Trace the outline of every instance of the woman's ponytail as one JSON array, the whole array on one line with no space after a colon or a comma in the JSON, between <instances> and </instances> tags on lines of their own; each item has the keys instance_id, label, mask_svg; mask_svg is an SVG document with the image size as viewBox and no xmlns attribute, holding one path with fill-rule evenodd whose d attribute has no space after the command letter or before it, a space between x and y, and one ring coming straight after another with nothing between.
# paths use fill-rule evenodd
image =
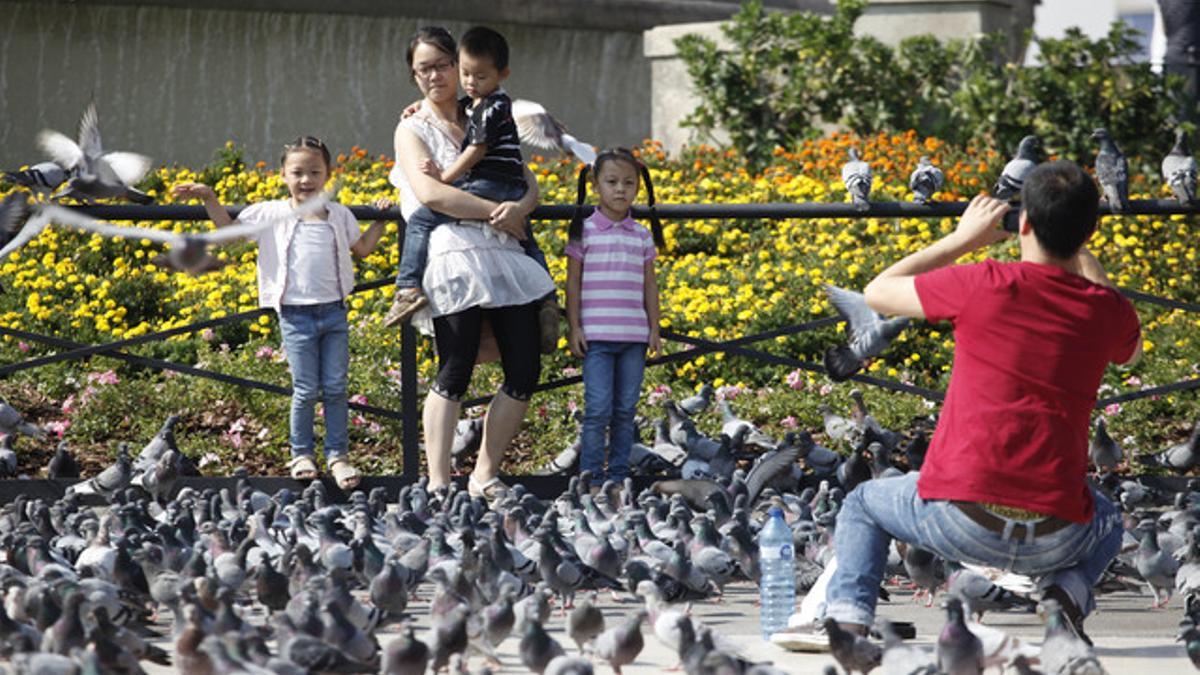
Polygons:
<instances>
[{"instance_id":1,"label":"woman's ponytail","mask_svg":"<svg viewBox=\"0 0 1200 675\"><path fill-rule=\"evenodd\" d=\"M637 164L647 191L647 203L649 210L649 216L651 224L651 231L656 247L663 249L666 245L662 226L655 207L655 198L650 173L647 166L643 163L637 160Z\"/></svg>"},{"instance_id":2,"label":"woman's ponytail","mask_svg":"<svg viewBox=\"0 0 1200 675\"><path fill-rule=\"evenodd\" d=\"M572 219L569 226L568 235L568 241L577 243L582 241L583 224L584 216L584 206L587 196L587 181L590 165L585 164L581 170L578 177L577 194L577 199Z\"/></svg>"}]
</instances>

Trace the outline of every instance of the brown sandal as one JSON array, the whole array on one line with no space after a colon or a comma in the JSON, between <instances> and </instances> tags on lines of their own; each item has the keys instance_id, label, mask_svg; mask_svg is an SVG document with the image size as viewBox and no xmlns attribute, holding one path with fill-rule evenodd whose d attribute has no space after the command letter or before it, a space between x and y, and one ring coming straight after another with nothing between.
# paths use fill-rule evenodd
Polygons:
<instances>
[{"instance_id":1,"label":"brown sandal","mask_svg":"<svg viewBox=\"0 0 1200 675\"><path fill-rule=\"evenodd\" d=\"M355 489L359 484L361 476L357 469L347 460L343 458L338 458L329 462L328 467L330 472L340 490L347 491Z\"/></svg>"},{"instance_id":2,"label":"brown sandal","mask_svg":"<svg viewBox=\"0 0 1200 675\"><path fill-rule=\"evenodd\" d=\"M396 290L392 304L383 321L385 327L393 327L409 319L418 311L428 304L428 300L420 288L402 288Z\"/></svg>"},{"instance_id":3,"label":"brown sandal","mask_svg":"<svg viewBox=\"0 0 1200 675\"><path fill-rule=\"evenodd\" d=\"M293 479L298 480L312 480L318 477L318 470L311 455L299 455L292 458L288 464L290 474Z\"/></svg>"}]
</instances>

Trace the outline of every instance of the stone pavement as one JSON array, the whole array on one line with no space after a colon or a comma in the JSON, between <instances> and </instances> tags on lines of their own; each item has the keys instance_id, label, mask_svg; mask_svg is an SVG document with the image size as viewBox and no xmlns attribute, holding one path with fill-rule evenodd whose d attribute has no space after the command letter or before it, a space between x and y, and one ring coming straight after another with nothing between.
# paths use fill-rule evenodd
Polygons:
<instances>
[{"instance_id":1,"label":"stone pavement","mask_svg":"<svg viewBox=\"0 0 1200 675\"><path fill-rule=\"evenodd\" d=\"M1150 610L1150 595L1122 593L1101 597L1099 611L1088 619L1087 629L1096 644L1101 661L1112 675L1171 674L1193 672L1180 643L1175 640L1178 621L1182 614L1180 600L1173 601L1169 610ZM701 603L693 606L693 615L739 645L747 657L771 662L788 673L817 674L834 661L828 654L808 654L789 652L760 638L758 628L757 588L744 583L728 586L724 603ZM880 615L894 620L915 622L917 629L917 643L931 648L943 621L943 613L937 606L929 608L913 603L908 591L893 591L891 602L880 604ZM636 662L622 671L626 673L659 673L677 664L677 656L652 637L649 626L644 626L646 647ZM985 616L985 623L1004 630L1034 644L1040 644L1043 626L1035 614L993 613ZM409 609L416 619L419 637L425 638L429 627L427 611L432 584L421 588L421 599L410 603ZM503 665L500 672L527 672L517 655L518 637L510 637L499 649ZM617 603L610 596L600 595L600 602L610 626L637 607L633 602ZM548 623L548 631L571 653L575 645L565 633L564 619L555 612ZM397 635L393 629L379 633L380 643L385 646ZM172 669L146 664L148 673L171 673ZM482 661L475 657L469 665L473 668L482 667ZM597 673L610 672L607 666L599 666ZM253 620L261 622L261 615L253 614Z\"/></svg>"}]
</instances>

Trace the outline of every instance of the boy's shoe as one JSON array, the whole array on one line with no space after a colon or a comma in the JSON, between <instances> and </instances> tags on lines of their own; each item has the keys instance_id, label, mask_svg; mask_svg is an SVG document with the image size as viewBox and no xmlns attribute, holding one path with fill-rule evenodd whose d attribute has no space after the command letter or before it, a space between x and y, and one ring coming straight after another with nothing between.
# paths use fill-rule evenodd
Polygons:
<instances>
[{"instance_id":1,"label":"boy's shoe","mask_svg":"<svg viewBox=\"0 0 1200 675\"><path fill-rule=\"evenodd\" d=\"M1067 592L1061 587L1057 585L1051 585L1043 589L1036 613L1045 621L1047 617L1046 601L1053 601L1058 605L1067 621L1068 625L1076 635L1090 646L1094 643L1083 630L1084 617L1082 612Z\"/></svg>"},{"instance_id":2,"label":"boy's shoe","mask_svg":"<svg viewBox=\"0 0 1200 675\"><path fill-rule=\"evenodd\" d=\"M420 288L401 288L396 290L391 307L384 318L384 326L393 327L409 319L418 311L429 303Z\"/></svg>"},{"instance_id":3,"label":"boy's shoe","mask_svg":"<svg viewBox=\"0 0 1200 675\"><path fill-rule=\"evenodd\" d=\"M817 653L826 653L831 651L829 638L823 626L818 625L789 627L770 635L770 642L790 651Z\"/></svg>"},{"instance_id":4,"label":"boy's shoe","mask_svg":"<svg viewBox=\"0 0 1200 675\"><path fill-rule=\"evenodd\" d=\"M540 334L540 350L542 354L552 354L557 350L560 331L560 319L561 313L557 302L550 300L546 300L541 303L538 314Z\"/></svg>"}]
</instances>

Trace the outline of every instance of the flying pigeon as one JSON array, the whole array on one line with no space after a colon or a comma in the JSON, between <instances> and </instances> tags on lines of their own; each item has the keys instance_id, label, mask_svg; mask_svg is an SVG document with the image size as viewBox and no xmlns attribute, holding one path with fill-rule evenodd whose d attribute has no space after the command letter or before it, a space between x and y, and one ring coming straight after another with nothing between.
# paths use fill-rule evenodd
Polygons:
<instances>
[{"instance_id":1,"label":"flying pigeon","mask_svg":"<svg viewBox=\"0 0 1200 675\"><path fill-rule=\"evenodd\" d=\"M178 233L170 231L136 227L126 227L94 220L71 209L55 206L43 207L43 214L52 221L76 229L93 232L106 236L138 240L145 239L168 246L165 264L176 270L195 275L202 274L222 267L225 263L208 252L208 247L254 236L258 233L276 227L280 221L274 219L252 224L238 223L205 233ZM316 212L325 206L334 192L328 192L307 201L283 217L289 220Z\"/></svg>"},{"instance_id":2,"label":"flying pigeon","mask_svg":"<svg viewBox=\"0 0 1200 675\"><path fill-rule=\"evenodd\" d=\"M587 164L592 165L596 159L596 154L592 146L579 140L567 132L565 126L551 115L541 104L526 99L517 99L512 102L512 113L521 141L537 148L571 154Z\"/></svg>"},{"instance_id":3,"label":"flying pigeon","mask_svg":"<svg viewBox=\"0 0 1200 675\"><path fill-rule=\"evenodd\" d=\"M836 311L846 320L849 339L847 345L831 346L825 353L824 362L830 378L836 382L844 381L863 367L866 360L879 354L909 325L910 319L906 317L886 318L868 307L863 294L827 284L824 289Z\"/></svg>"},{"instance_id":4,"label":"flying pigeon","mask_svg":"<svg viewBox=\"0 0 1200 675\"><path fill-rule=\"evenodd\" d=\"M913 202L923 204L932 201L932 196L941 189L944 183L944 174L939 168L933 165L927 156L920 156L918 165L910 175L909 187L913 192Z\"/></svg>"},{"instance_id":5,"label":"flying pigeon","mask_svg":"<svg viewBox=\"0 0 1200 675\"><path fill-rule=\"evenodd\" d=\"M1096 177L1103 190L1105 198L1113 212L1118 213L1125 212L1129 208L1128 187L1128 169L1126 159L1109 134L1104 128L1097 128L1090 137L1100 142L1100 149L1096 157L1095 164Z\"/></svg>"},{"instance_id":6,"label":"flying pigeon","mask_svg":"<svg viewBox=\"0 0 1200 675\"><path fill-rule=\"evenodd\" d=\"M1191 205L1196 200L1197 165L1190 148L1186 131L1177 129L1175 143L1171 150L1163 159L1161 165L1163 179L1170 187L1177 200L1184 205Z\"/></svg>"},{"instance_id":7,"label":"flying pigeon","mask_svg":"<svg viewBox=\"0 0 1200 675\"><path fill-rule=\"evenodd\" d=\"M60 191L55 197L71 197L84 200L111 198L125 198L140 204L153 203L152 197L130 186L142 179L151 166L151 159L142 155L129 152L105 152L102 146L96 109L94 102L88 105L81 118L77 142L56 131L44 130L38 135L37 142L52 160L67 172L77 172L67 181L65 191Z\"/></svg>"},{"instance_id":8,"label":"flying pigeon","mask_svg":"<svg viewBox=\"0 0 1200 675\"><path fill-rule=\"evenodd\" d=\"M46 220L35 217L29 206L28 196L24 193L13 193L6 197L0 204L0 261L4 260L11 252L20 248L38 235L45 226Z\"/></svg>"},{"instance_id":9,"label":"flying pigeon","mask_svg":"<svg viewBox=\"0 0 1200 675\"><path fill-rule=\"evenodd\" d=\"M842 179L857 211L866 211L870 208L869 197L872 189L874 177L871 167L867 162L860 160L856 149L850 148L848 152L850 159L842 168Z\"/></svg>"},{"instance_id":10,"label":"flying pigeon","mask_svg":"<svg viewBox=\"0 0 1200 675\"><path fill-rule=\"evenodd\" d=\"M1025 179L1028 175L1037 165L1041 143L1039 138L1029 134L1020 141L1015 157L1006 164L992 191L994 196L999 199L1010 199L1020 194Z\"/></svg>"}]
</instances>

